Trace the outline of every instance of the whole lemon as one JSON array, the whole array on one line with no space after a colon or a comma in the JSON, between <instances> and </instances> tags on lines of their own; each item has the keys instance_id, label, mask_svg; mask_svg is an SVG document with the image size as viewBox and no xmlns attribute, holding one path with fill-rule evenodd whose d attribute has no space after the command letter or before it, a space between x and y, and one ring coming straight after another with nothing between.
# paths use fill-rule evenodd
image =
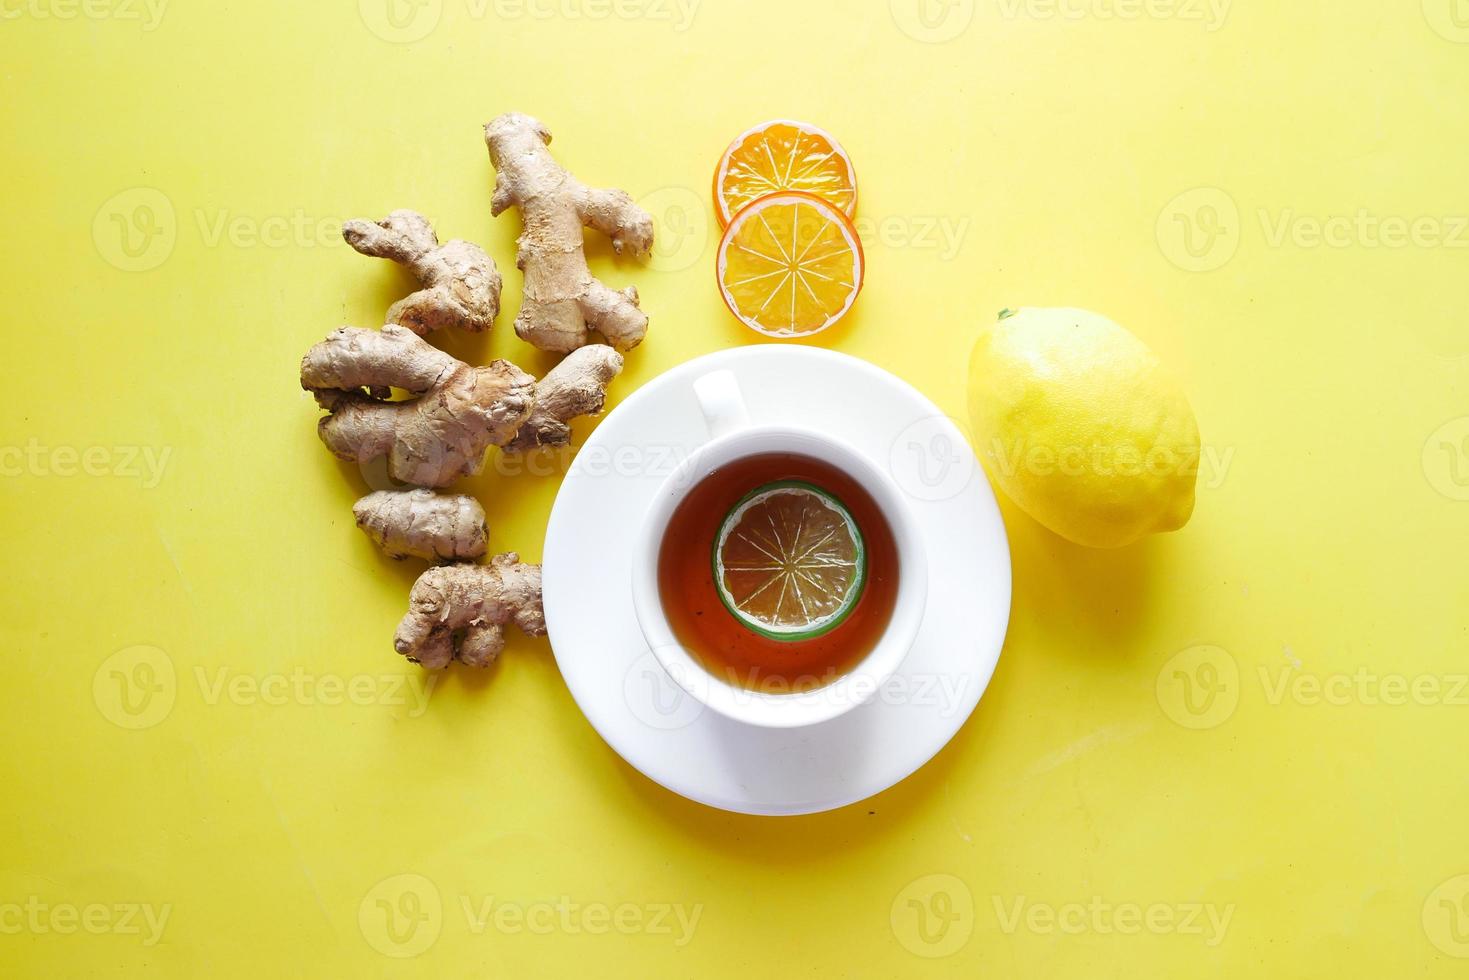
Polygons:
<instances>
[{"instance_id":1,"label":"whole lemon","mask_svg":"<svg viewBox=\"0 0 1469 980\"><path fill-rule=\"evenodd\" d=\"M1024 308L1006 312L977 339L970 362L969 404L976 450L1000 488L1026 513L1061 536L1083 545L1102 548L1122 547L1150 533L1179 529L1193 512L1200 448L1197 424L1187 398L1173 376L1145 344L1116 323L1096 313L1075 309Z\"/></svg>"}]
</instances>

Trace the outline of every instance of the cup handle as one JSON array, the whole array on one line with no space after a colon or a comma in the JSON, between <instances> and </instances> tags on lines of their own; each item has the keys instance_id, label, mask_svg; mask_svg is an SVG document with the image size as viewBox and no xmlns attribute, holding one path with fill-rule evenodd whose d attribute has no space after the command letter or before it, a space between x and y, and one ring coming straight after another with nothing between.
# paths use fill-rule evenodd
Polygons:
<instances>
[{"instance_id":1,"label":"cup handle","mask_svg":"<svg viewBox=\"0 0 1469 980\"><path fill-rule=\"evenodd\" d=\"M712 438L717 438L750 426L750 421L745 401L736 378L731 371L724 369L701 376L693 382L693 388Z\"/></svg>"}]
</instances>

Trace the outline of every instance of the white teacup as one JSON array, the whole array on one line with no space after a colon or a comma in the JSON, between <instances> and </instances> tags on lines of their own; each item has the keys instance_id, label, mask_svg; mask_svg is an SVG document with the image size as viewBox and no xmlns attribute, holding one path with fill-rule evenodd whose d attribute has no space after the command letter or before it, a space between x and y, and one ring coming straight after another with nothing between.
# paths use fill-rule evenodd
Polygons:
<instances>
[{"instance_id":1,"label":"white teacup","mask_svg":"<svg viewBox=\"0 0 1469 980\"><path fill-rule=\"evenodd\" d=\"M794 425L752 425L733 372L721 370L696 378L693 387L712 438L686 458L659 488L645 519L632 565L632 594L637 621L651 650L672 679L692 697L730 719L761 727L788 728L811 725L832 719L871 699L898 669L914 641L923 618L927 594L927 564L923 546L903 492L880 466L852 446L812 429ZM816 458L842 469L869 493L891 526L899 557L898 589L893 614L883 634L869 654L848 671L824 686L796 693L775 694L755 691L727 683L704 669L677 640L662 607L657 578L659 553L668 521L687 492L716 469L743 457L774 452L794 453Z\"/></svg>"}]
</instances>

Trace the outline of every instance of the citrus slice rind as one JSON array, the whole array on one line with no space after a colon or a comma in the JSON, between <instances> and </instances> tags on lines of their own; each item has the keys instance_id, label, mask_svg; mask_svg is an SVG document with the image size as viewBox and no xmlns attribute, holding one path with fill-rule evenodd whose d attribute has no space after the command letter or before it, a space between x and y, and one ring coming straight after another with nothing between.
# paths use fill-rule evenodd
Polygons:
<instances>
[{"instance_id":1,"label":"citrus slice rind","mask_svg":"<svg viewBox=\"0 0 1469 980\"><path fill-rule=\"evenodd\" d=\"M714 175L714 196L716 213L723 227L743 208L763 195L789 190L808 192L829 202L850 218L855 217L857 201L857 179L854 165L841 144L829 133L811 124L779 118L753 127L736 138L722 155Z\"/></svg>"},{"instance_id":2,"label":"citrus slice rind","mask_svg":"<svg viewBox=\"0 0 1469 980\"><path fill-rule=\"evenodd\" d=\"M862 536L852 516L835 496L811 484L799 481L779 481L756 488L738 502L722 523L713 545L715 588L727 610L748 629L768 638L788 642L810 639L832 631L846 619L861 597L866 579L866 558Z\"/></svg>"},{"instance_id":3,"label":"citrus slice rind","mask_svg":"<svg viewBox=\"0 0 1469 980\"><path fill-rule=\"evenodd\" d=\"M733 314L753 330L768 336L785 338L807 336L829 328L848 312L860 291L865 269L860 241L852 224L832 205L812 195L799 192L784 192L759 198L737 214L721 237L716 263L716 274L722 297Z\"/></svg>"}]
</instances>

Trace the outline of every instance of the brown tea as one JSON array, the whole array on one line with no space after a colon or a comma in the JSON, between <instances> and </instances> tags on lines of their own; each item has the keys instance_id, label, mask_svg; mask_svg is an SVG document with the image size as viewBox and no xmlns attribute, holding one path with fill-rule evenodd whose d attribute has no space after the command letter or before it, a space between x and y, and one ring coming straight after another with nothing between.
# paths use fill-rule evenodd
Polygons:
<instances>
[{"instance_id":1,"label":"brown tea","mask_svg":"<svg viewBox=\"0 0 1469 980\"><path fill-rule=\"evenodd\" d=\"M873 650L885 631L895 607L900 569L896 539L881 509L861 484L841 469L817 458L789 453L765 453L744 457L718 468L690 489L672 514L660 544L657 573L662 608L677 640L711 675L732 685L768 693L794 693L826 685L844 675ZM838 625L809 639L785 640L762 635L737 618L721 599L715 579L714 552L719 529L733 509L754 489L787 479L808 484L835 498L849 512L860 534L865 552L865 579L855 605Z\"/></svg>"}]
</instances>

